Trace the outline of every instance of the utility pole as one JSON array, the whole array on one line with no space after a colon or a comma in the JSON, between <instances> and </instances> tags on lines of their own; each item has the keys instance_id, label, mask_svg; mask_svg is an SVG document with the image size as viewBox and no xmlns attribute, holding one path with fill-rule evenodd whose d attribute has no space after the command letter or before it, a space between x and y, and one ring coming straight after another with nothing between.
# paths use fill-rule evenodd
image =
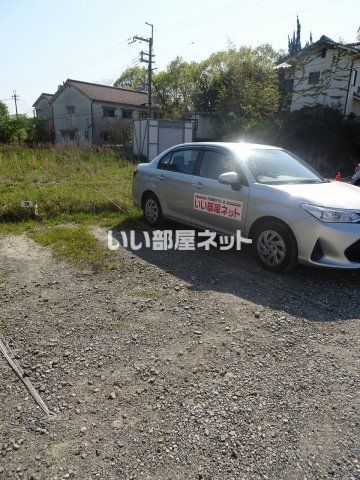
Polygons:
<instances>
[{"instance_id":1,"label":"utility pole","mask_svg":"<svg viewBox=\"0 0 360 480\"><path fill-rule=\"evenodd\" d=\"M16 90L13 90L13 94L12 99L14 99L16 115L17 125L17 127L19 127L18 118L18 114L17 101L19 98L20 97L16 94ZM18 130L18 141L20 145L20 133Z\"/></svg>"},{"instance_id":2,"label":"utility pole","mask_svg":"<svg viewBox=\"0 0 360 480\"><path fill-rule=\"evenodd\" d=\"M142 51L140 52L141 58L140 56L140 61L148 64L148 118L153 118L152 99L152 75L153 67L152 69L153 61L154 54L152 53L153 49L153 24L146 22L144 24L151 26L151 37L147 38L137 36L133 36L132 40L129 41L129 44L138 41L144 42L148 43L148 53Z\"/></svg>"},{"instance_id":3,"label":"utility pole","mask_svg":"<svg viewBox=\"0 0 360 480\"><path fill-rule=\"evenodd\" d=\"M15 107L16 115L17 121L18 119L18 114L17 101L19 97L16 93L16 90L13 90L13 94L12 99L14 99Z\"/></svg>"}]
</instances>

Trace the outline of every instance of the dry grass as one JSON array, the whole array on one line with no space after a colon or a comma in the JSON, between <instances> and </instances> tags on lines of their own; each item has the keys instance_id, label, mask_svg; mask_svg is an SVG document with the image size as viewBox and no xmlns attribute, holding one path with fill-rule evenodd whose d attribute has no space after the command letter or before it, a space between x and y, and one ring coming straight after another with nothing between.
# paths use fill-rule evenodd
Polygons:
<instances>
[{"instance_id":1,"label":"dry grass","mask_svg":"<svg viewBox=\"0 0 360 480\"><path fill-rule=\"evenodd\" d=\"M111 226L121 224L129 224L142 214L132 203L131 185L133 165L129 160L119 159L114 152L97 153L90 151L43 148L35 149L16 146L0 146L0 233L26 234L42 245L51 245L55 254L63 258L68 258L82 265L96 269L113 268L110 251L100 245L98 241L88 232L87 225ZM32 200L37 206L36 216L34 208L24 209L21 205L21 200Z\"/></svg>"},{"instance_id":2,"label":"dry grass","mask_svg":"<svg viewBox=\"0 0 360 480\"><path fill-rule=\"evenodd\" d=\"M34 218L34 209L25 209L21 207L21 200L31 200L37 204L37 219L46 220L56 218L62 221L79 221L98 216L103 219L109 216L114 218L114 213L119 213L124 216L132 216L138 213L132 204L131 193L131 182L133 166L130 161L117 158L116 154L112 152L100 153L79 150L35 149L15 147L0 147L0 221L20 221Z\"/></svg>"}]
</instances>

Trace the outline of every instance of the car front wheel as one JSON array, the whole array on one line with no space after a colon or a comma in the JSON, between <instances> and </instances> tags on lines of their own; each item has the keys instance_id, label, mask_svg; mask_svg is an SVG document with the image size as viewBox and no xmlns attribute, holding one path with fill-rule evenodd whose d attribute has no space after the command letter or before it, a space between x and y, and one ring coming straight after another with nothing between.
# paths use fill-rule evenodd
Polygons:
<instances>
[{"instance_id":1,"label":"car front wheel","mask_svg":"<svg viewBox=\"0 0 360 480\"><path fill-rule=\"evenodd\" d=\"M272 272L286 272L292 270L298 264L298 252L296 239L288 226L281 221L273 220L269 220L261 223L256 227L253 236L253 252L258 263L264 268Z\"/></svg>"}]
</instances>

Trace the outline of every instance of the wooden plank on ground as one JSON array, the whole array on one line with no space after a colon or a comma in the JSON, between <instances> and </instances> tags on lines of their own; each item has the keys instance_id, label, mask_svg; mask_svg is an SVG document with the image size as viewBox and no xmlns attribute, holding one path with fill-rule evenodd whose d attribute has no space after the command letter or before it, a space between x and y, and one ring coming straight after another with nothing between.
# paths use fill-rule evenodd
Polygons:
<instances>
[{"instance_id":1,"label":"wooden plank on ground","mask_svg":"<svg viewBox=\"0 0 360 480\"><path fill-rule=\"evenodd\" d=\"M53 417L55 414L49 410L45 403L31 382L27 376L25 376L24 372L12 353L10 347L6 345L5 340L0 338L0 351L4 356L6 360L13 370L24 384L29 392L32 396L36 402L46 415Z\"/></svg>"}]
</instances>

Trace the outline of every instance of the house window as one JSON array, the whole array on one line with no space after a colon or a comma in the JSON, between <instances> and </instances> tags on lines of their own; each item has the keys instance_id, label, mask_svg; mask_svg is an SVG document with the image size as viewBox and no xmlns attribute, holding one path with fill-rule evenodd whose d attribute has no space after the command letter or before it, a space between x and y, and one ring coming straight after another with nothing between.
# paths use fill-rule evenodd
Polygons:
<instances>
[{"instance_id":1,"label":"house window","mask_svg":"<svg viewBox=\"0 0 360 480\"><path fill-rule=\"evenodd\" d=\"M39 118L40 115L41 117L42 109L36 109L36 114Z\"/></svg>"},{"instance_id":2,"label":"house window","mask_svg":"<svg viewBox=\"0 0 360 480\"><path fill-rule=\"evenodd\" d=\"M357 72L358 74L357 70L353 69L352 71L351 78L351 85L354 86L356 85L357 77Z\"/></svg>"},{"instance_id":3,"label":"house window","mask_svg":"<svg viewBox=\"0 0 360 480\"><path fill-rule=\"evenodd\" d=\"M292 79L284 79L283 84L283 90L286 94L286 92L291 92L293 89L294 84L294 80Z\"/></svg>"},{"instance_id":4,"label":"house window","mask_svg":"<svg viewBox=\"0 0 360 480\"><path fill-rule=\"evenodd\" d=\"M103 132L102 135L103 140L106 141L110 141L110 133L108 132Z\"/></svg>"},{"instance_id":5,"label":"house window","mask_svg":"<svg viewBox=\"0 0 360 480\"><path fill-rule=\"evenodd\" d=\"M115 117L115 110L114 108L104 107L103 108L103 117Z\"/></svg>"},{"instance_id":6,"label":"house window","mask_svg":"<svg viewBox=\"0 0 360 480\"><path fill-rule=\"evenodd\" d=\"M326 54L327 50L326 48L322 48L321 53L321 58L326 58Z\"/></svg>"},{"instance_id":7,"label":"house window","mask_svg":"<svg viewBox=\"0 0 360 480\"><path fill-rule=\"evenodd\" d=\"M75 106L68 106L66 107L67 109L67 114L69 115L73 115L75 111Z\"/></svg>"},{"instance_id":8,"label":"house window","mask_svg":"<svg viewBox=\"0 0 360 480\"><path fill-rule=\"evenodd\" d=\"M76 135L76 131L72 130L61 130L61 136L64 138L71 140L75 140Z\"/></svg>"},{"instance_id":9,"label":"house window","mask_svg":"<svg viewBox=\"0 0 360 480\"><path fill-rule=\"evenodd\" d=\"M310 72L309 75L308 84L315 84L319 83L320 79L320 71L316 71L318 72Z\"/></svg>"},{"instance_id":10,"label":"house window","mask_svg":"<svg viewBox=\"0 0 360 480\"><path fill-rule=\"evenodd\" d=\"M133 114L133 110L123 110L122 113L122 118L123 118L127 119L132 118Z\"/></svg>"}]
</instances>

